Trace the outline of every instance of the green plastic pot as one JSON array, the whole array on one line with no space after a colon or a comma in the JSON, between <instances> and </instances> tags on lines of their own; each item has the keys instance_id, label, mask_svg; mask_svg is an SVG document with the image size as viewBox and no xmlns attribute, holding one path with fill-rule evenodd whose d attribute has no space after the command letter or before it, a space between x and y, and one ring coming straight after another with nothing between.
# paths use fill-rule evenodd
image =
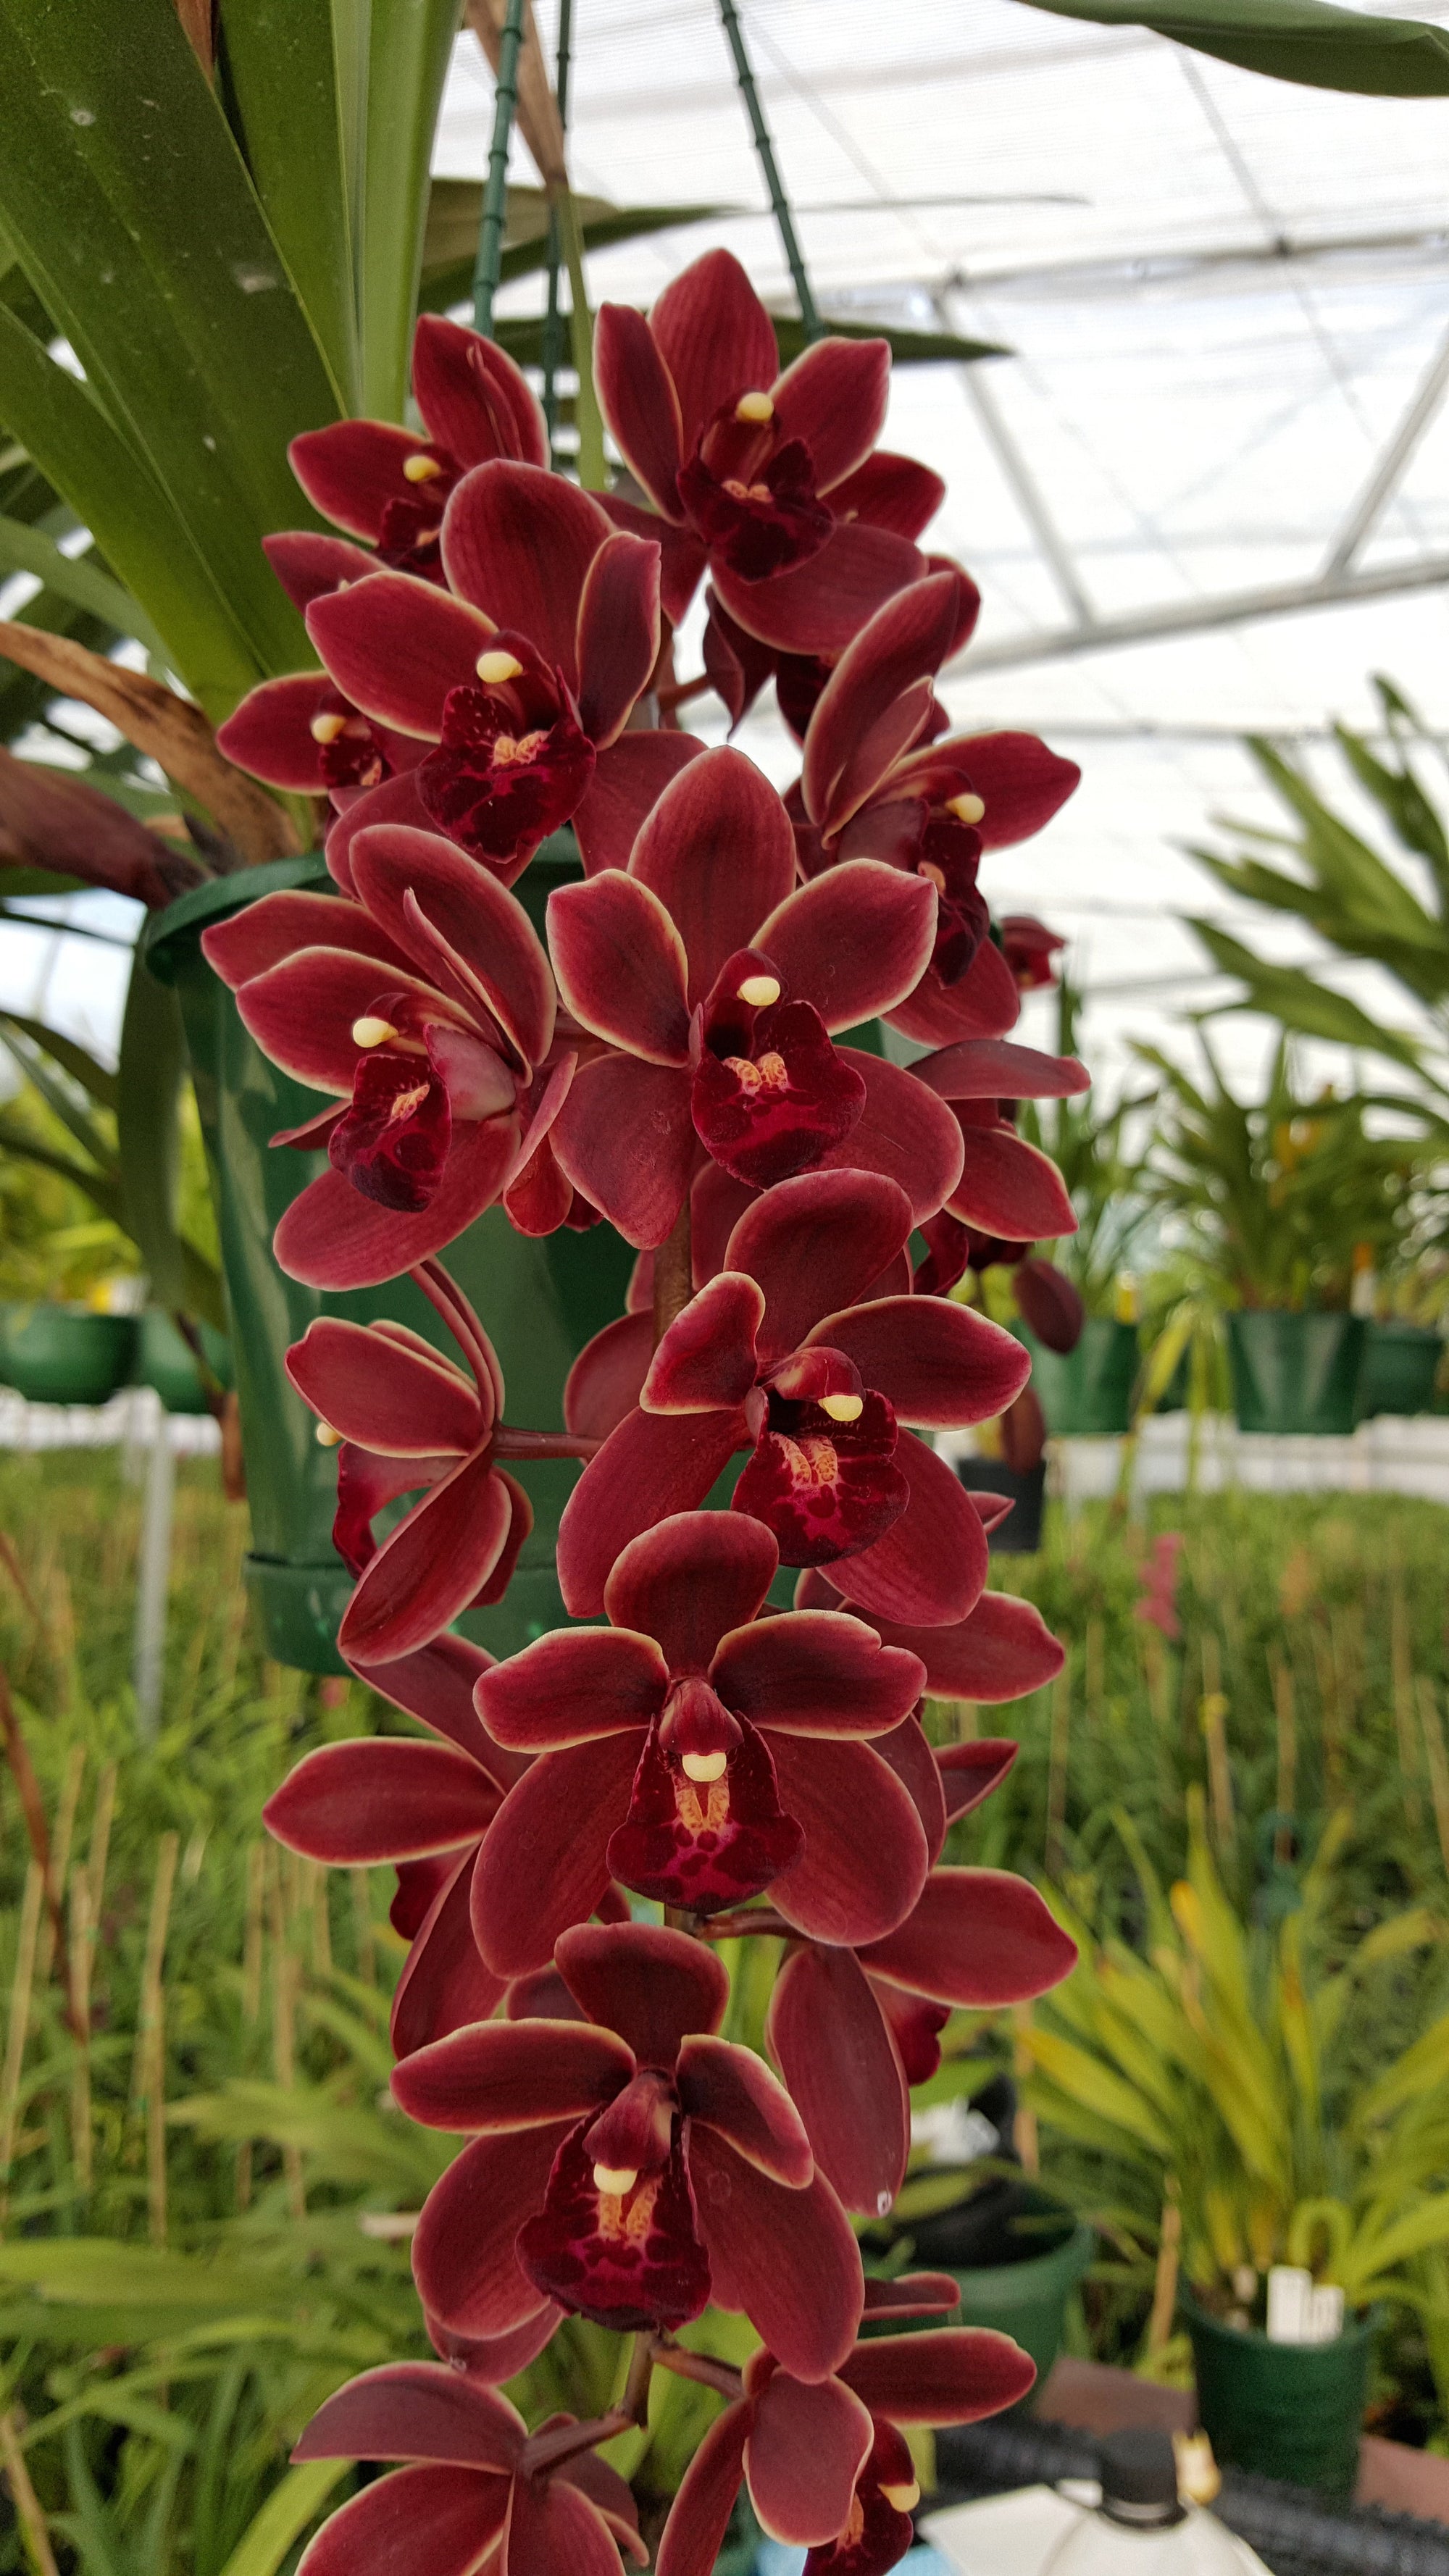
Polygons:
<instances>
[{"instance_id":1,"label":"green plastic pot","mask_svg":"<svg viewBox=\"0 0 1449 2576\"><path fill-rule=\"evenodd\" d=\"M1360 1418L1382 1415L1415 1416L1430 1413L1434 1402L1436 1378L1443 1347L1439 1334L1433 1331L1397 1321L1385 1323L1369 1322L1367 1348L1360 1398Z\"/></svg>"},{"instance_id":2,"label":"green plastic pot","mask_svg":"<svg viewBox=\"0 0 1449 2576\"><path fill-rule=\"evenodd\" d=\"M320 854L245 870L192 890L149 923L141 952L149 969L178 992L216 1204L252 1521L253 1551L246 1566L270 1656L285 1664L324 1674L344 1671L334 1640L352 1582L330 1542L336 1483L336 1453L317 1445L313 1417L285 1377L285 1352L322 1313L364 1322L396 1318L451 1350L432 1308L408 1279L345 1294L323 1294L285 1277L272 1257L271 1236L284 1209L325 1166L324 1154L269 1149L268 1137L315 1114L318 1098L270 1065L242 1025L234 1000L200 953L203 930L266 894L283 890L336 891ZM608 1226L534 1240L517 1235L500 1209L492 1209L445 1250L446 1266L483 1315L502 1364L510 1420L546 1430L560 1427L563 1383L574 1358L595 1331L622 1312L633 1253ZM503 1604L464 1618L464 1631L501 1656L565 1620L553 1564L558 1521L579 1469L572 1460L510 1463L533 1500L535 1524ZM549 891L580 873L572 834L558 834L537 853L517 891L538 928Z\"/></svg>"},{"instance_id":3,"label":"green plastic pot","mask_svg":"<svg viewBox=\"0 0 1449 2576\"><path fill-rule=\"evenodd\" d=\"M127 1381L137 1335L134 1317L92 1313L47 1303L0 1307L0 1378L28 1401L75 1405L101 1405Z\"/></svg>"},{"instance_id":4,"label":"green plastic pot","mask_svg":"<svg viewBox=\"0 0 1449 2576\"><path fill-rule=\"evenodd\" d=\"M947 2322L1007 2333L1029 2353L1038 2370L1034 2388L1013 2412L1031 2410L1062 2347L1067 2302L1096 2258L1096 2232L1034 2181L1003 2178L968 2200L962 2211L944 2210L912 2229L914 2263L946 2271L959 2287L961 2309ZM962 2232L964 2261L952 2260L952 2235ZM1043 2242L1043 2222L1056 2222ZM1037 2243L1042 2250L1016 2252Z\"/></svg>"},{"instance_id":5,"label":"green plastic pot","mask_svg":"<svg viewBox=\"0 0 1449 2576\"><path fill-rule=\"evenodd\" d=\"M1130 1426L1132 1393L1139 1366L1138 1332L1135 1325L1101 1317L1087 1319L1075 1349L1066 1355L1049 1350L1027 1329L1020 1334L1032 1356L1032 1386L1040 1400L1049 1432L1061 1436L1109 1436L1125 1434Z\"/></svg>"},{"instance_id":6,"label":"green plastic pot","mask_svg":"<svg viewBox=\"0 0 1449 2576\"><path fill-rule=\"evenodd\" d=\"M1214 2317L1189 2296L1181 2302L1193 2349L1200 2420L1219 2463L1311 2488L1334 2500L1350 2499L1355 2487L1371 2347L1377 2321L1373 2314L1349 2322L1338 2339L1314 2346L1272 2343L1259 2331L1234 2329Z\"/></svg>"},{"instance_id":7,"label":"green plastic pot","mask_svg":"<svg viewBox=\"0 0 1449 2576\"><path fill-rule=\"evenodd\" d=\"M154 1389L168 1414L201 1415L210 1410L196 1357L169 1312L149 1308L138 1319L132 1382ZM208 1324L202 1323L197 1327L209 1370L222 1387L229 1388L232 1382L231 1352L227 1339Z\"/></svg>"},{"instance_id":8,"label":"green plastic pot","mask_svg":"<svg viewBox=\"0 0 1449 2576\"><path fill-rule=\"evenodd\" d=\"M1237 1424L1241 1432L1328 1436L1351 1433L1358 1419L1367 1341L1365 1321L1344 1312L1297 1312L1265 1309L1235 1311L1227 1317L1230 1366Z\"/></svg>"}]
</instances>

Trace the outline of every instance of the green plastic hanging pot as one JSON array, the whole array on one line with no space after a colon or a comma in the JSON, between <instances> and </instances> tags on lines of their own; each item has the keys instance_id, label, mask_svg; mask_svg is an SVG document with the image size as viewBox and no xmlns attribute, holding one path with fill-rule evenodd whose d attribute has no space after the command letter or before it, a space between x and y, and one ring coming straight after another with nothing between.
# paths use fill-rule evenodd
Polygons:
<instances>
[{"instance_id":1,"label":"green plastic hanging pot","mask_svg":"<svg viewBox=\"0 0 1449 2576\"><path fill-rule=\"evenodd\" d=\"M314 1672L342 1672L335 1639L352 1581L331 1544L336 1482L335 1452L318 1446L313 1418L285 1377L285 1351L323 1313L365 1323L391 1317L410 1325L442 1349L451 1347L431 1306L407 1278L366 1290L327 1295L285 1277L271 1254L272 1233L285 1208L325 1166L324 1154L269 1149L268 1137L315 1114L318 1098L271 1065L244 1028L232 996L201 955L201 933L249 903L280 890L336 891L320 854L244 870L192 890L148 923L141 953L149 969L178 992L217 1211L252 1522L253 1551L246 1567L271 1657ZM511 1420L547 1430L560 1427L563 1384L574 1357L596 1330L622 1312L634 1254L607 1225L536 1240L519 1236L495 1207L444 1250L445 1265L481 1313L501 1360ZM510 1464L532 1499L536 1522L502 1604L464 1617L464 1630L497 1654L510 1653L565 1618L553 1564L558 1521L579 1468L570 1460ZM519 885L519 897L540 930L548 892L580 874L574 836L564 832L542 846Z\"/></svg>"},{"instance_id":2,"label":"green plastic hanging pot","mask_svg":"<svg viewBox=\"0 0 1449 2576\"><path fill-rule=\"evenodd\" d=\"M1236 1421L1241 1432L1328 1436L1350 1434L1358 1418L1368 1330L1363 1320L1339 1311L1303 1312L1262 1309L1234 1311L1226 1318Z\"/></svg>"},{"instance_id":3,"label":"green plastic hanging pot","mask_svg":"<svg viewBox=\"0 0 1449 2576\"><path fill-rule=\"evenodd\" d=\"M196 1357L169 1312L149 1308L138 1317L133 1382L155 1390L168 1414L201 1415L210 1410ZM197 1326L208 1369L223 1389L232 1385L231 1353L226 1337L204 1322Z\"/></svg>"},{"instance_id":4,"label":"green plastic hanging pot","mask_svg":"<svg viewBox=\"0 0 1449 2576\"><path fill-rule=\"evenodd\" d=\"M135 1319L129 1316L94 1313L46 1303L0 1307L0 1379L28 1401L72 1405L101 1405L128 1379L136 1338Z\"/></svg>"},{"instance_id":5,"label":"green plastic hanging pot","mask_svg":"<svg viewBox=\"0 0 1449 2576\"><path fill-rule=\"evenodd\" d=\"M1368 1323L1367 1348L1360 1399L1360 1418L1382 1415L1415 1416L1429 1413L1433 1407L1436 1379L1444 1344L1437 1332L1397 1321Z\"/></svg>"},{"instance_id":6,"label":"green plastic hanging pot","mask_svg":"<svg viewBox=\"0 0 1449 2576\"><path fill-rule=\"evenodd\" d=\"M1031 2410L1062 2347L1067 2303L1096 2257L1096 2231L1029 2178L1002 2177L971 2197L962 2208L942 2211L910 2228L913 2263L948 2272L959 2288L961 2309L948 2322L1007 2333L1029 2353L1038 2370L1034 2388L1013 2412Z\"/></svg>"},{"instance_id":7,"label":"green plastic hanging pot","mask_svg":"<svg viewBox=\"0 0 1449 2576\"><path fill-rule=\"evenodd\" d=\"M1341 2336L1317 2346L1275 2343L1256 2330L1237 2330L1211 2315L1188 2294L1181 2302L1193 2349L1200 2419L1218 2463L1311 2488L1333 2499L1350 2499L1355 2487L1371 2347L1378 2318L1372 2313L1347 2323Z\"/></svg>"},{"instance_id":8,"label":"green plastic hanging pot","mask_svg":"<svg viewBox=\"0 0 1449 2576\"><path fill-rule=\"evenodd\" d=\"M1066 1355L1049 1350L1027 1329L1020 1333L1032 1356L1032 1378L1050 1433L1061 1436L1109 1436L1125 1434L1130 1426L1132 1393L1140 1362L1137 1326L1108 1318L1088 1317L1076 1347Z\"/></svg>"}]
</instances>

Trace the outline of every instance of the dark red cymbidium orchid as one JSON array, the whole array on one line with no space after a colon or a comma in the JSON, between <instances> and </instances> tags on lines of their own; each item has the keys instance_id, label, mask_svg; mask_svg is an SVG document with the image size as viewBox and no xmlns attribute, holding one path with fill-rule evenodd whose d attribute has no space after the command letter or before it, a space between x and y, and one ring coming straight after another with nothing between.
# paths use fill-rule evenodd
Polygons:
<instances>
[{"instance_id":1,"label":"dark red cymbidium orchid","mask_svg":"<svg viewBox=\"0 0 1449 2576\"><path fill-rule=\"evenodd\" d=\"M781 374L773 324L736 259L717 250L696 261L664 291L647 320L632 308L603 304L595 328L595 364L601 407L622 452L660 518L614 503L621 524L658 533L665 551L665 613L678 624L707 562L725 611L752 635L791 654L842 650L872 607L918 575L924 564L912 541L944 498L940 479L910 459L873 453L885 418L890 361L887 341L826 338Z\"/></svg>"},{"instance_id":2,"label":"dark red cymbidium orchid","mask_svg":"<svg viewBox=\"0 0 1449 2576\"><path fill-rule=\"evenodd\" d=\"M660 642L658 549L614 527L594 497L533 465L497 462L478 466L457 485L443 517L441 546L447 589L404 573L382 572L315 598L307 611L308 632L335 687L375 723L418 741L423 755L405 785L390 780L379 819L432 823L504 882L512 882L540 841L572 817L584 852L601 865L626 858L639 824L664 786L701 748L683 733L624 730L654 671Z\"/></svg>"},{"instance_id":3,"label":"dark red cymbidium orchid","mask_svg":"<svg viewBox=\"0 0 1449 2576\"><path fill-rule=\"evenodd\" d=\"M1063 937L1053 932L1034 915L1005 915L1000 925L1003 955L1020 989L1024 991L1053 987L1057 981L1052 960L1067 944Z\"/></svg>"},{"instance_id":4,"label":"dark red cymbidium orchid","mask_svg":"<svg viewBox=\"0 0 1449 2576\"><path fill-rule=\"evenodd\" d=\"M345 1099L278 1141L326 1146L331 1167L299 1195L282 1218L273 1245L283 1269L317 1287L355 1287L388 1279L447 1242L524 1175L567 1093L575 1054L553 1046L556 994L546 955L521 906L437 834L379 824L353 840L350 861L358 902L288 892L265 898L204 934L207 959L237 992L240 1015L268 1056L302 1083Z\"/></svg>"},{"instance_id":5,"label":"dark red cymbidium orchid","mask_svg":"<svg viewBox=\"0 0 1449 2576\"><path fill-rule=\"evenodd\" d=\"M625 2480L586 2446L590 2433L580 2430L580 2448L567 2449L574 2418L556 2416L531 2444L525 2421L507 2399L477 2376L439 2362L413 2361L374 2368L339 2389L315 2414L291 2455L294 2461L342 2459L408 2463L370 2483L330 2518L303 2553L299 2576L472 2576L619 2576L621 2550L641 2568L649 2563L633 2498Z\"/></svg>"},{"instance_id":6,"label":"dark red cymbidium orchid","mask_svg":"<svg viewBox=\"0 0 1449 2576\"><path fill-rule=\"evenodd\" d=\"M574 1019L613 1050L581 1069L551 1141L554 1154L577 1188L636 1246L653 1247L666 1238L683 1204L700 1146L738 1181L758 1188L811 1167L884 1171L903 1185L917 1220L938 1209L959 1178L959 1137L900 1069L862 1050L833 1046L832 1036L873 1016L918 982L934 938L935 897L926 884L870 862L836 869L815 885L796 887L792 829L776 791L743 754L720 748L695 761L665 792L637 838L626 871L610 869L550 895L547 931L561 994Z\"/></svg>"},{"instance_id":7,"label":"dark red cymbidium orchid","mask_svg":"<svg viewBox=\"0 0 1449 2576\"><path fill-rule=\"evenodd\" d=\"M217 732L218 747L233 762L288 793L331 795L338 804L414 769L428 746L412 737L372 721L342 695L325 672L307 672L263 682L253 689Z\"/></svg>"},{"instance_id":8,"label":"dark red cymbidium orchid","mask_svg":"<svg viewBox=\"0 0 1449 2576\"><path fill-rule=\"evenodd\" d=\"M427 2198L414 2242L414 2272L428 2313L462 2335L504 2333L547 2300L618 2328L672 2327L700 2313L708 2300L743 2312L801 2380L824 2380L849 2352L864 2302L860 2257L839 2200L815 2170L800 2118L770 2070L748 2050L717 2039L730 1987L718 1957L682 1933L636 1924L575 1927L559 1939L556 1965L587 2020L533 2019L475 2025L409 2057L394 2070L393 2093L412 2118L474 2137Z\"/></svg>"},{"instance_id":9,"label":"dark red cymbidium orchid","mask_svg":"<svg viewBox=\"0 0 1449 2576\"><path fill-rule=\"evenodd\" d=\"M1063 1669L1064 1648L1047 1627L1035 1605L1013 1594L984 1589L970 1612L959 1622L926 1626L892 1622L845 1598L821 1570L809 1569L800 1575L795 1588L796 1608L848 1609L869 1624L884 1642L919 1656L926 1670L925 1691L934 1697L988 1704L1008 1701L1045 1686Z\"/></svg>"},{"instance_id":10,"label":"dark red cymbidium orchid","mask_svg":"<svg viewBox=\"0 0 1449 2576\"><path fill-rule=\"evenodd\" d=\"M290 1849L328 1866L396 1866L399 1879L391 1921L412 1944L394 1995L390 2036L399 2057L463 2024L489 2017L508 1982L486 1968L472 1935L469 1911L470 1870L481 1839L525 1764L487 1738L472 1707L472 1687L493 1658L461 1638L442 1636L395 1662L357 1666L367 1683L426 1724L439 1742L387 1735L326 1745L303 1758L270 1800L263 1816L269 1831Z\"/></svg>"},{"instance_id":11,"label":"dark red cymbidium orchid","mask_svg":"<svg viewBox=\"0 0 1449 2576\"><path fill-rule=\"evenodd\" d=\"M772 1887L773 1901L790 1923L829 1942L873 1938L905 1917L924 1882L928 1844L908 1792L869 1741L898 1729L924 1687L922 1663L849 1616L808 1611L756 1619L780 1560L770 1532L742 1515L688 1511L665 1519L621 1551L604 1591L611 1628L556 1631L479 1676L477 1707L486 1730L509 1752L537 1756L503 1806L478 1858L473 1897L475 1934L485 1959L499 1974L519 1975L546 1962L562 1929L592 1913L610 1880L701 1917Z\"/></svg>"},{"instance_id":12,"label":"dark red cymbidium orchid","mask_svg":"<svg viewBox=\"0 0 1449 2576\"><path fill-rule=\"evenodd\" d=\"M794 809L802 868L811 876L844 860L868 857L924 876L938 888L938 936L930 965L916 992L889 1014L902 1033L930 1043L1003 1034L1016 1019L1016 976L988 939L988 914L976 880L982 851L1019 842L1044 827L1075 787L1081 772L1033 736L1006 732L963 739L934 740L941 719L931 680L963 640L962 576L951 571L934 573L890 599L857 635L826 682L805 731L803 769Z\"/></svg>"},{"instance_id":13,"label":"dark red cymbidium orchid","mask_svg":"<svg viewBox=\"0 0 1449 2576\"><path fill-rule=\"evenodd\" d=\"M884 2576L913 2544L911 2513L920 2491L902 2425L971 2423L1021 2400L1035 2380L1035 2365L1011 2338L986 2329L949 2328L859 2342L831 2378L803 2385L770 2348L755 2352L744 2367L742 2396L711 2427L684 2476L660 2544L656 2576L711 2576L742 2481L764 2532L784 2543L807 2547L806 2576ZM940 2313L941 2294L923 2293L922 2312ZM909 2316L917 2303L901 2299L890 2312Z\"/></svg>"},{"instance_id":14,"label":"dark red cymbidium orchid","mask_svg":"<svg viewBox=\"0 0 1449 2576\"><path fill-rule=\"evenodd\" d=\"M616 1425L576 1486L561 1523L557 1562L565 1603L576 1617L598 1613L610 1569L623 1546L664 1515L700 1504L737 1450L751 1451L731 1503L771 1529L785 1565L834 1564L836 1586L870 1613L916 1622L961 1620L985 1587L986 1549L980 1521L951 1469L897 1420L929 1429L962 1426L998 1415L1026 1381L1030 1360L1013 1338L963 1306L893 1292L910 1284L906 1250L913 1220L907 1194L884 1176L845 1170L808 1173L782 1183L747 1207L727 1240L724 1269L685 1306L650 1358L646 1337L613 1325L579 1359L566 1398L566 1418L582 1422L594 1411L595 1377L606 1377ZM639 1400L618 1419L631 1372Z\"/></svg>"},{"instance_id":15,"label":"dark red cymbidium orchid","mask_svg":"<svg viewBox=\"0 0 1449 2576\"><path fill-rule=\"evenodd\" d=\"M422 315L416 326L412 357L412 392L422 423L422 435L383 420L349 419L297 436L289 447L289 460L305 495L324 516L377 551L368 561L440 580L439 539L445 504L465 471L499 458L544 467L548 461L548 439L542 411L522 372L496 343L442 316Z\"/></svg>"},{"instance_id":16,"label":"dark red cymbidium orchid","mask_svg":"<svg viewBox=\"0 0 1449 2576\"><path fill-rule=\"evenodd\" d=\"M1056 1166L1048 1156L1019 1136L1005 1111L1022 1098L1076 1097L1090 1088L1090 1073L1076 1058L1049 1055L998 1039L965 1039L912 1062L910 1076L948 1104L963 1134L962 1172L945 1202L946 1212L972 1231L1019 1245L1071 1235L1078 1222Z\"/></svg>"}]
</instances>

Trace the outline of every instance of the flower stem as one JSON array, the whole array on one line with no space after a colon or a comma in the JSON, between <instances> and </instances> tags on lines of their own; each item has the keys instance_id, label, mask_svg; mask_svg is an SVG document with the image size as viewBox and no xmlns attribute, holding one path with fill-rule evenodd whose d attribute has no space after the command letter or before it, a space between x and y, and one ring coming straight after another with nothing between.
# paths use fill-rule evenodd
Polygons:
<instances>
[{"instance_id":1,"label":"flower stem","mask_svg":"<svg viewBox=\"0 0 1449 2576\"><path fill-rule=\"evenodd\" d=\"M799 1938L795 1928L770 1907L744 1909L733 1914L716 1914L698 1925L698 1937L710 1941L731 1940L749 1935L790 1938Z\"/></svg>"},{"instance_id":2,"label":"flower stem","mask_svg":"<svg viewBox=\"0 0 1449 2576\"><path fill-rule=\"evenodd\" d=\"M647 2424L649 2392L655 2356L653 2336L645 2330L635 2335L621 2409L633 2424L642 2427Z\"/></svg>"},{"instance_id":3,"label":"flower stem","mask_svg":"<svg viewBox=\"0 0 1449 2576\"><path fill-rule=\"evenodd\" d=\"M679 2346L666 2336L656 2335L653 2344L653 2360L660 2367L677 2375L715 2389L732 2399L737 2399L742 2392L742 2374L732 2366L707 2355L693 2352Z\"/></svg>"},{"instance_id":4,"label":"flower stem","mask_svg":"<svg viewBox=\"0 0 1449 2576\"><path fill-rule=\"evenodd\" d=\"M602 1444L601 1440L592 1436L542 1432L501 1424L495 1428L491 1444L493 1455L502 1458L539 1459L552 1458L591 1459Z\"/></svg>"},{"instance_id":5,"label":"flower stem","mask_svg":"<svg viewBox=\"0 0 1449 2576\"><path fill-rule=\"evenodd\" d=\"M687 1192L670 1234L655 1250L653 1285L653 1330L656 1349L667 1330L691 1299L692 1288L690 1199Z\"/></svg>"},{"instance_id":6,"label":"flower stem","mask_svg":"<svg viewBox=\"0 0 1449 2576\"><path fill-rule=\"evenodd\" d=\"M523 2446L519 2456L519 2468L524 2475L534 2476L566 2460L635 2428L637 2418L619 2408L593 2419L562 2425L536 2434Z\"/></svg>"}]
</instances>

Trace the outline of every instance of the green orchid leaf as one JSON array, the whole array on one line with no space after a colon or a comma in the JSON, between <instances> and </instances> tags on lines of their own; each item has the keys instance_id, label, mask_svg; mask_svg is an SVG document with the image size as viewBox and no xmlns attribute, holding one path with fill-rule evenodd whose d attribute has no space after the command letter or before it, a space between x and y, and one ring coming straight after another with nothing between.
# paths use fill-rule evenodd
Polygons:
<instances>
[{"instance_id":1,"label":"green orchid leaf","mask_svg":"<svg viewBox=\"0 0 1449 2576\"><path fill-rule=\"evenodd\" d=\"M298 0L222 0L218 66L233 127L266 217L312 330L349 409L359 408L361 392L349 176L345 161L331 10L326 7L296 5Z\"/></svg>"},{"instance_id":2,"label":"green orchid leaf","mask_svg":"<svg viewBox=\"0 0 1449 2576\"><path fill-rule=\"evenodd\" d=\"M130 635L164 660L168 647L143 609L124 589L83 555L70 556L40 531L0 513L0 571L29 573L60 597L105 621L121 635Z\"/></svg>"},{"instance_id":3,"label":"green orchid leaf","mask_svg":"<svg viewBox=\"0 0 1449 2576\"><path fill-rule=\"evenodd\" d=\"M1226 1007L1261 1011L1300 1034L1377 1052L1418 1072L1423 1070L1421 1050L1413 1039L1373 1020L1349 999L1319 984L1300 970L1267 964L1212 924L1191 917L1187 921L1222 972L1239 977L1250 988L1245 998Z\"/></svg>"},{"instance_id":4,"label":"green orchid leaf","mask_svg":"<svg viewBox=\"0 0 1449 2576\"><path fill-rule=\"evenodd\" d=\"M354 135L353 192L362 373L360 408L366 415L401 420L407 388L410 345L423 253L433 135L458 19L456 0L373 0L365 12L355 0L339 0L338 27L349 29L349 65L343 84L343 133ZM359 23L366 28L365 47L360 39Z\"/></svg>"},{"instance_id":5,"label":"green orchid leaf","mask_svg":"<svg viewBox=\"0 0 1449 2576\"><path fill-rule=\"evenodd\" d=\"M295 2464L269 2496L243 2538L226 2562L220 2576L273 2576L352 2464L345 2460L323 2460Z\"/></svg>"},{"instance_id":6,"label":"green orchid leaf","mask_svg":"<svg viewBox=\"0 0 1449 2576\"><path fill-rule=\"evenodd\" d=\"M1189 48L1252 71L1304 85L1376 96L1431 97L1449 95L1449 32L1412 19L1399 20L1328 5L1328 0L1181 0L1181 5L1141 6L1141 0L1027 0L1052 14L1105 26L1142 26Z\"/></svg>"}]
</instances>

